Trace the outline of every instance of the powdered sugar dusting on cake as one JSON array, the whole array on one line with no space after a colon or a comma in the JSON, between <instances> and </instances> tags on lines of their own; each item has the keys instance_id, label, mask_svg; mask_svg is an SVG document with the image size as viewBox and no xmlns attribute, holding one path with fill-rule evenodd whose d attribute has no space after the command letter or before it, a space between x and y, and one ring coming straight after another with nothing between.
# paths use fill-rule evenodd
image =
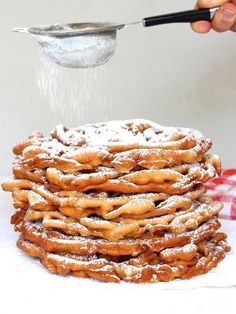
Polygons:
<instances>
[{"instance_id":1,"label":"powdered sugar dusting on cake","mask_svg":"<svg viewBox=\"0 0 236 314\"><path fill-rule=\"evenodd\" d=\"M122 121L116 120L104 123L89 124L75 129L67 129L60 125L56 127L52 134L54 134L67 145L78 145L82 142L94 146L114 144L118 145L141 144L150 144L150 147L155 147L155 143L160 143L182 138L185 136L189 136L198 139L203 139L203 135L198 131L191 129L164 127L148 120L140 119L135 119L133 120L126 120Z\"/></svg>"}]
</instances>

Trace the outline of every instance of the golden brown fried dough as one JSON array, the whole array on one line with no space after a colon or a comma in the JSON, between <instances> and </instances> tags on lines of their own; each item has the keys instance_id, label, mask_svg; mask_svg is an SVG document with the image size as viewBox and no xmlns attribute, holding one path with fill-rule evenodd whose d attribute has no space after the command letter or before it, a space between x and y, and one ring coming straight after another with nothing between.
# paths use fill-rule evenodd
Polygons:
<instances>
[{"instance_id":1,"label":"golden brown fried dough","mask_svg":"<svg viewBox=\"0 0 236 314\"><path fill-rule=\"evenodd\" d=\"M225 239L225 234L217 232L221 225L216 217L222 207L221 202L215 202L203 195L206 191L204 184L210 179L220 174L221 164L219 156L207 154L212 142L196 130L184 128L165 127L147 120L137 120L114 121L84 125L75 129L69 129L60 125L53 130L50 137L44 137L40 132L30 135L28 139L12 148L16 156L13 165L13 178L5 180L2 184L3 190L12 192L14 206L17 210L10 220L16 230L20 235L17 246L31 256L37 257L52 272L86 278L93 278L108 282L118 282L122 280L139 283L148 283L172 280L176 278L187 278L204 273L215 267L229 249Z\"/></svg>"}]
</instances>

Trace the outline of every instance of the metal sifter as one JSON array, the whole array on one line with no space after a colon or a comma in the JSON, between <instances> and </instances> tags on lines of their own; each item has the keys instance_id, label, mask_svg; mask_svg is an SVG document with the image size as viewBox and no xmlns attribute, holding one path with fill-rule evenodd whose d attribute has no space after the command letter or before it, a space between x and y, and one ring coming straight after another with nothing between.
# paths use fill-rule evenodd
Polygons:
<instances>
[{"instance_id":1,"label":"metal sifter","mask_svg":"<svg viewBox=\"0 0 236 314\"><path fill-rule=\"evenodd\" d=\"M117 31L125 27L132 25L140 24L146 27L171 23L189 23L202 20L211 21L219 7L207 9L197 9L161 15L143 18L141 21L126 24L108 23L81 23L59 24L55 24L43 26L26 28L17 28L13 31L30 34L35 36L40 46L43 53L50 59L60 65L68 67L81 68L94 67L103 64L109 60L115 52L116 46L116 39Z\"/></svg>"}]
</instances>

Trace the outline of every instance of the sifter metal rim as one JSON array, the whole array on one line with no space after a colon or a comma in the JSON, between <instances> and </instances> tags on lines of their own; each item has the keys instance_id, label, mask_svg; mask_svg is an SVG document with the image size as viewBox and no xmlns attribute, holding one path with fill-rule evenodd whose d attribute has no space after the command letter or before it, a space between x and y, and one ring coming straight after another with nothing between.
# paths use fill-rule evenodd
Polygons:
<instances>
[{"instance_id":1,"label":"sifter metal rim","mask_svg":"<svg viewBox=\"0 0 236 314\"><path fill-rule=\"evenodd\" d=\"M112 32L115 32L125 26L125 24L112 23L106 22L108 23L80 23L60 24L56 23L56 24L37 26L39 27L30 27L16 28L12 31L18 32L35 35L42 36L56 37L57 38L70 37L83 35L102 34L108 34Z\"/></svg>"}]
</instances>

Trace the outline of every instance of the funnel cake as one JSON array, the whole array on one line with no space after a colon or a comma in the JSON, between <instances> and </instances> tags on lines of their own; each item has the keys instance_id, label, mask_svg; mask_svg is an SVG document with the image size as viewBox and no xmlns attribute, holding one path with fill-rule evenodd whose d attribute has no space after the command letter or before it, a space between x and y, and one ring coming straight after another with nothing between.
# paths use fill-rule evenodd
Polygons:
<instances>
[{"instance_id":1,"label":"funnel cake","mask_svg":"<svg viewBox=\"0 0 236 314\"><path fill-rule=\"evenodd\" d=\"M154 234L159 231L168 231L175 234L179 234L187 230L194 230L202 223L217 215L222 208L222 204L218 202L208 201L206 205L205 199L201 199L196 202L189 202L189 208L184 208L184 210L152 218L134 219L119 217L111 221L93 216L85 217L78 219L67 216L56 210L52 211L38 211L30 209L26 209L25 218L28 221L41 221L43 226L49 229L60 230L67 234L72 235L93 236L103 238L110 240L117 240L128 237L135 237L137 238L147 232Z\"/></svg>"},{"instance_id":2,"label":"funnel cake","mask_svg":"<svg viewBox=\"0 0 236 314\"><path fill-rule=\"evenodd\" d=\"M185 164L176 166L172 169L168 168L156 170L154 169L133 171L128 174L123 174L112 168L102 167L95 167L92 172L77 172L73 174L65 174L61 171L50 167L45 171L33 171L25 170L23 165L18 162L14 164L13 171L15 177L19 179L28 180L37 183L44 183L46 186L53 187L53 190L64 190L73 191L75 190L85 192L96 189L109 192L130 193L161 192L174 195L184 193L194 186L196 181L204 183L221 172L221 164L218 156L214 155L206 155L201 162L202 163L196 162L193 164Z\"/></svg>"},{"instance_id":3,"label":"funnel cake","mask_svg":"<svg viewBox=\"0 0 236 314\"><path fill-rule=\"evenodd\" d=\"M42 247L45 251L52 252L61 252L82 255L92 255L97 253L106 255L117 256L122 256L129 255L136 256L143 253L147 250L151 250L153 252L159 252L166 248L171 248L191 243L197 243L207 238L220 228L220 222L214 217L193 231L187 231L179 235L167 233L159 235L147 234L142 235L139 239L135 238L123 239L116 241L112 241L100 238L75 236L67 235L61 232L52 230L45 228L39 223L32 223L21 218L14 216L11 223L15 224L15 229L21 233L25 239Z\"/></svg>"},{"instance_id":4,"label":"funnel cake","mask_svg":"<svg viewBox=\"0 0 236 314\"><path fill-rule=\"evenodd\" d=\"M20 235L17 246L27 254L38 258L49 271L60 274L70 274L77 277L92 278L108 282L128 281L138 283L168 281L178 278L184 279L205 273L217 265L229 250L226 240L226 235L218 231L220 224L216 217L223 205L204 196L206 190L204 184L210 179L218 175L222 169L219 156L207 154L212 144L199 132L192 129L172 127L164 127L150 121L138 119L136 120L114 121L85 125L75 129L69 129L60 125L53 130L50 137L45 137L39 132L33 134L27 139L14 147L13 178L5 180L2 184L3 190L12 192L13 204L16 210L10 221Z\"/></svg>"},{"instance_id":5,"label":"funnel cake","mask_svg":"<svg viewBox=\"0 0 236 314\"><path fill-rule=\"evenodd\" d=\"M225 234L221 233L216 233L206 240L198 243L198 246L192 243L184 246L170 249L165 249L159 254L147 251L136 257L126 256L125 261L121 258L115 259L112 257L100 255L101 256L83 256L64 253L49 253L37 245L27 241L21 236L17 243L18 247L29 255L39 258L45 267L51 272L65 275L69 273L74 276L84 278L88 277L97 279L108 282L120 282L120 280L139 283L152 283L160 281L169 281L178 278L188 278L205 273L216 266L224 258L225 253L229 251L229 247L225 241Z\"/></svg>"},{"instance_id":6,"label":"funnel cake","mask_svg":"<svg viewBox=\"0 0 236 314\"><path fill-rule=\"evenodd\" d=\"M13 148L13 152L17 155L22 157L25 167L31 169L43 169L51 167L69 173L73 173L78 171L92 169L97 166L102 165L114 168L122 172L128 172L138 166L144 168L154 168L158 169L186 163L191 163L201 160L204 155L211 147L211 140L205 139L201 133L195 130L182 128L164 127L146 120L129 120L125 121L114 121L83 126L77 129L73 129L69 130L59 125L51 134L53 138L45 138L42 134L38 133L32 134L29 139L17 145Z\"/></svg>"}]
</instances>

